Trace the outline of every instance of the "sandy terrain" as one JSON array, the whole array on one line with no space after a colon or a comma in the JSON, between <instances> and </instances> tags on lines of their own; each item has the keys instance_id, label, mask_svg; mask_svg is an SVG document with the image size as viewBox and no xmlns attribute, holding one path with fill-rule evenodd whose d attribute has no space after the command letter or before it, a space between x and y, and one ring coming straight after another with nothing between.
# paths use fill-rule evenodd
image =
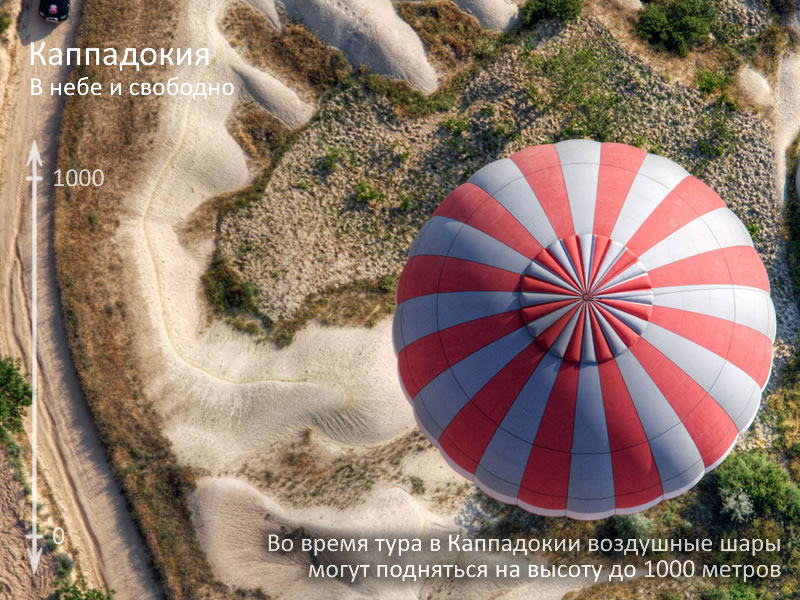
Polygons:
<instances>
[{"instance_id":1,"label":"sandy terrain","mask_svg":"<svg viewBox=\"0 0 800 600\"><path fill-rule=\"evenodd\" d=\"M772 87L765 76L748 65L739 71L738 76L738 83L747 98L756 104L764 107L772 105L774 100Z\"/></svg>"},{"instance_id":2,"label":"sandy terrain","mask_svg":"<svg viewBox=\"0 0 800 600\"><path fill-rule=\"evenodd\" d=\"M438 76L428 60L422 42L410 26L397 15L390 0L282 0L281 4L292 18L301 22L322 40L339 49L355 66L366 65L375 72L408 81L413 86L427 93L434 91L438 86ZM247 0L253 7L262 11L277 26L277 14L275 0ZM485 5L490 3L507 6L504 0L462 0L466 3L475 5L486 15Z\"/></svg>"},{"instance_id":3,"label":"sandy terrain","mask_svg":"<svg viewBox=\"0 0 800 600\"><path fill-rule=\"evenodd\" d=\"M484 28L500 31L504 31L510 29L518 21L518 6L509 0L456 0L456 4L465 11L473 15Z\"/></svg>"},{"instance_id":4,"label":"sandy terrain","mask_svg":"<svg viewBox=\"0 0 800 600\"><path fill-rule=\"evenodd\" d=\"M41 268L39 274L39 367L41 374L39 449L40 467L62 514L59 524L66 530L70 543L77 549L81 568L91 583L108 585L120 591L118 598L158 597L157 592L147 570L144 549L128 515L126 505L116 485L80 391L66 344L58 299L51 248L52 214L51 200L46 192L40 195L39 230ZM17 59L20 88L8 135L4 141L6 182L0 191L0 342L3 353L21 357L25 364L30 364L29 300L30 237L29 202L20 200L29 197L25 163L32 140L37 139L47 169L54 161L60 102L48 95L30 97L26 88L31 77L39 77L47 90L51 81L64 80L66 69L30 65L27 48L22 48ZM35 16L23 16L22 44L43 40L50 46L65 46L74 38L77 19L55 29ZM22 568L30 568L21 552L18 560ZM76 0L72 10L79 12L82 4ZM24 539L17 542L22 549Z\"/></svg>"},{"instance_id":5,"label":"sandy terrain","mask_svg":"<svg viewBox=\"0 0 800 600\"><path fill-rule=\"evenodd\" d=\"M786 151L800 133L800 88L800 52L790 50L781 61L778 73L778 82L776 91L775 110L775 154L778 158L776 176L776 187L779 193L779 197L783 198L786 175L786 163L784 159Z\"/></svg>"},{"instance_id":6,"label":"sandy terrain","mask_svg":"<svg viewBox=\"0 0 800 600\"><path fill-rule=\"evenodd\" d=\"M0 453L0 600L38 599L47 597L52 590L52 583L54 575L51 557L44 556L40 564L38 576L34 577L29 567L23 541L28 530L25 525L29 520L30 505L26 500L22 487L13 477L13 471L6 457Z\"/></svg>"}]
</instances>

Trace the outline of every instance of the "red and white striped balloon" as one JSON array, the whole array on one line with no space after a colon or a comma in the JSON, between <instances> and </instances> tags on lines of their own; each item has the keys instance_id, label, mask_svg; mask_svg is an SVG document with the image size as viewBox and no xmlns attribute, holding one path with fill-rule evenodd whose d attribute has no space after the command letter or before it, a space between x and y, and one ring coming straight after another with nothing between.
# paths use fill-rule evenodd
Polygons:
<instances>
[{"instance_id":1,"label":"red and white striped balloon","mask_svg":"<svg viewBox=\"0 0 800 600\"><path fill-rule=\"evenodd\" d=\"M714 191L670 160L626 145L573 140L527 149L486 166L448 196L418 234L399 283L393 335L401 380L420 427L454 468L497 499L543 515L590 519L637 512L686 491L723 460L756 414L771 370L775 322L767 275L746 228Z\"/></svg>"}]
</instances>

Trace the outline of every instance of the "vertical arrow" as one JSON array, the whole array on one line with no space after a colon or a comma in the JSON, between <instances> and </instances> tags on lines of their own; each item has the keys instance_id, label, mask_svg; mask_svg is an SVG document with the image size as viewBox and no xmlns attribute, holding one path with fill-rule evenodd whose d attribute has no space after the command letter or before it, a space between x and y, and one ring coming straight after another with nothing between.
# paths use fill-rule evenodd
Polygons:
<instances>
[{"instance_id":1,"label":"vertical arrow","mask_svg":"<svg viewBox=\"0 0 800 600\"><path fill-rule=\"evenodd\" d=\"M37 573L43 549L38 547L38 542L42 537L38 532L37 512L38 504L37 472L38 468L37 445L38 424L37 420L38 412L38 333L37 329L38 285L37 277L38 273L37 238L38 214L38 185L43 179L38 173L38 168L42 166L41 158L36 141L33 141L26 165L31 167L31 175L25 179L31 182L32 238L32 260L31 279L32 295L31 318L32 347L31 360L32 408L32 531L26 537L31 540L31 548L26 548L33 574Z\"/></svg>"}]
</instances>

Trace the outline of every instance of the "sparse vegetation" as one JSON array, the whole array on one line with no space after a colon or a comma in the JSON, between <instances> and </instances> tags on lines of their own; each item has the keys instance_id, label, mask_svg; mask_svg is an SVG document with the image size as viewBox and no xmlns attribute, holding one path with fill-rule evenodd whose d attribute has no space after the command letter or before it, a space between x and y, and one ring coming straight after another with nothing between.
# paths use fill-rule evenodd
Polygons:
<instances>
[{"instance_id":1,"label":"sparse vegetation","mask_svg":"<svg viewBox=\"0 0 800 600\"><path fill-rule=\"evenodd\" d=\"M0 359L0 430L9 433L18 433L22 428L22 420L26 408L32 404L32 391L29 382L21 372L21 361L8 357Z\"/></svg>"},{"instance_id":2,"label":"sparse vegetation","mask_svg":"<svg viewBox=\"0 0 800 600\"><path fill-rule=\"evenodd\" d=\"M54 562L58 579L64 580L68 578L73 570L74 564L73 560L67 555L63 553L56 553L54 556Z\"/></svg>"},{"instance_id":3,"label":"sparse vegetation","mask_svg":"<svg viewBox=\"0 0 800 600\"><path fill-rule=\"evenodd\" d=\"M210 268L203 277L203 281L209 301L221 313L240 310L255 314L258 310L256 303L257 290L252 282L242 280L238 273L231 267L229 261L221 250L217 249L214 254Z\"/></svg>"},{"instance_id":4,"label":"sparse vegetation","mask_svg":"<svg viewBox=\"0 0 800 600\"><path fill-rule=\"evenodd\" d=\"M81 576L74 582L63 581L56 586L56 598L59 600L113 600L114 591L103 591L96 589L90 587L85 579Z\"/></svg>"},{"instance_id":5,"label":"sparse vegetation","mask_svg":"<svg viewBox=\"0 0 800 600\"><path fill-rule=\"evenodd\" d=\"M499 47L501 35L481 28L475 18L462 11L450 0L440 0L432 2L402 2L397 5L398 14L405 19L420 36L432 61L442 69L447 71L467 65L474 59L490 59L494 57Z\"/></svg>"},{"instance_id":6,"label":"sparse vegetation","mask_svg":"<svg viewBox=\"0 0 800 600\"><path fill-rule=\"evenodd\" d=\"M372 183L361 178L356 186L355 199L359 204L364 205L374 202L383 202L386 196Z\"/></svg>"},{"instance_id":7,"label":"sparse vegetation","mask_svg":"<svg viewBox=\"0 0 800 600\"><path fill-rule=\"evenodd\" d=\"M276 30L260 12L243 2L234 2L226 13L223 22L223 27L232 44L252 62L275 73L285 82L311 96L316 96L330 88L350 85L353 68L341 52L322 42L310 31L296 23L285 23L281 31Z\"/></svg>"},{"instance_id":8,"label":"sparse vegetation","mask_svg":"<svg viewBox=\"0 0 800 600\"><path fill-rule=\"evenodd\" d=\"M380 318L393 312L395 305L395 293L397 278L393 276L385 276L375 280L359 280L343 286L332 288L309 296L291 319L274 321L269 331L268 338L283 348L291 343L296 333L312 320L317 320L326 325L360 325L373 326Z\"/></svg>"},{"instance_id":9,"label":"sparse vegetation","mask_svg":"<svg viewBox=\"0 0 800 600\"><path fill-rule=\"evenodd\" d=\"M524 26L530 26L546 18L553 18L563 22L572 21L576 20L582 11L583 0L528 0L528 2L523 6L521 20Z\"/></svg>"},{"instance_id":10,"label":"sparse vegetation","mask_svg":"<svg viewBox=\"0 0 800 600\"><path fill-rule=\"evenodd\" d=\"M724 499L730 499L735 493L744 492L751 504L753 516L781 519L794 520L800 519L800 491L789 479L789 475L777 464L768 460L768 456L762 451L757 450L732 454L718 469L718 486L720 496Z\"/></svg>"},{"instance_id":11,"label":"sparse vegetation","mask_svg":"<svg viewBox=\"0 0 800 600\"><path fill-rule=\"evenodd\" d=\"M707 41L716 12L712 4L707 0L654 0L644 5L637 24L637 31L640 36L655 46L685 57L692 47Z\"/></svg>"},{"instance_id":12,"label":"sparse vegetation","mask_svg":"<svg viewBox=\"0 0 800 600\"><path fill-rule=\"evenodd\" d=\"M730 78L726 75L722 73L708 69L698 69L696 76L698 88L706 95L711 94L718 90L722 89L730 83Z\"/></svg>"},{"instance_id":13,"label":"sparse vegetation","mask_svg":"<svg viewBox=\"0 0 800 600\"><path fill-rule=\"evenodd\" d=\"M578 47L564 47L555 54L547 57L533 57L531 61L534 73L552 82L550 89L550 102L559 107L563 125L562 138L580 137L609 142L615 135L615 126L624 110L619 93L609 83L614 63L591 49Z\"/></svg>"},{"instance_id":14,"label":"sparse vegetation","mask_svg":"<svg viewBox=\"0 0 800 600\"><path fill-rule=\"evenodd\" d=\"M348 450L336 456L330 456L303 432L268 458L268 464L276 468L251 468L247 471L253 478L269 488L270 493L279 495L294 506L326 504L342 508L352 506L379 481L410 482L412 494L421 494L425 492L424 482L416 476L406 477L402 469L402 461L407 456L430 449L430 445L421 433L415 430L394 441L373 448Z\"/></svg>"},{"instance_id":15,"label":"sparse vegetation","mask_svg":"<svg viewBox=\"0 0 800 600\"><path fill-rule=\"evenodd\" d=\"M413 88L405 81L393 80L370 72L365 68L361 69L362 81L367 89L380 96L388 98L396 108L397 116L411 118L420 118L438 112L445 112L451 109L469 81L481 71L475 65L459 72L434 92L427 96L420 91Z\"/></svg>"},{"instance_id":16,"label":"sparse vegetation","mask_svg":"<svg viewBox=\"0 0 800 600\"><path fill-rule=\"evenodd\" d=\"M186 496L193 486L192 470L179 466L161 426L161 421L144 395L142 378L132 355L134 328L124 309L108 316L105 306L124 304L123 295L128 287L115 237L119 222L120 200L135 184L152 149L151 143L159 123L160 98L140 96L134 103L125 95L104 94L68 97L62 114L57 166L65 170L86 165L104 171L107 183L101 188L87 188L74 193L64 188L55 188L54 207L56 267L67 337L86 400L117 479L123 489L134 521L147 545L158 584L169 599L182 600L200 598L216 587L192 525ZM101 0L83 4L76 47L104 47L110 39L126 47L141 48L157 43L168 47L177 28L178 3L172 0L154 3L143 0L131 0L125 4L126 19L119 19L119 5ZM133 69L117 70L86 64L72 68L74 81L83 76L107 89L112 80L124 89L143 75ZM106 597L86 595L78 583L76 588L63 588L62 597L68 600ZM154 66L146 74L155 80L168 74ZM87 227L87 215L93 212L98 216L95 227ZM131 23L147 23L147 27L129 27Z\"/></svg>"},{"instance_id":17,"label":"sparse vegetation","mask_svg":"<svg viewBox=\"0 0 800 600\"><path fill-rule=\"evenodd\" d=\"M4 12L0 12L0 35L4 34L11 26L13 22L11 16Z\"/></svg>"}]
</instances>

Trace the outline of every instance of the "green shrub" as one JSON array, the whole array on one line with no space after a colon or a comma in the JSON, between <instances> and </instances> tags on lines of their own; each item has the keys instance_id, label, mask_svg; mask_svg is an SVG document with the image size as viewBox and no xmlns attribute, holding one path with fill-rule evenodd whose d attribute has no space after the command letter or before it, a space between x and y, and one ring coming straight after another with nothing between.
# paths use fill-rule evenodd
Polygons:
<instances>
[{"instance_id":1,"label":"green shrub","mask_svg":"<svg viewBox=\"0 0 800 600\"><path fill-rule=\"evenodd\" d=\"M663 0L647 4L641 12L636 28L640 36L655 46L682 56L686 56L691 46L706 41L717 13L707 0Z\"/></svg>"},{"instance_id":2,"label":"green shrub","mask_svg":"<svg viewBox=\"0 0 800 600\"><path fill-rule=\"evenodd\" d=\"M372 201L382 202L385 198L384 194L371 183L368 180L360 179L357 185L355 197L359 203L365 205Z\"/></svg>"},{"instance_id":3,"label":"green shrub","mask_svg":"<svg viewBox=\"0 0 800 600\"><path fill-rule=\"evenodd\" d=\"M789 481L789 476L778 464L769 461L766 454L760 449L736 454L728 458L718 470L718 493L723 503L742 491L750 499L754 516L770 516L792 520L800 518L800 490Z\"/></svg>"},{"instance_id":4,"label":"green shrub","mask_svg":"<svg viewBox=\"0 0 800 600\"><path fill-rule=\"evenodd\" d=\"M641 513L630 515L619 515L613 517L613 530L616 536L621 539L643 539L649 537L653 533L654 525L652 520Z\"/></svg>"},{"instance_id":5,"label":"green shrub","mask_svg":"<svg viewBox=\"0 0 800 600\"><path fill-rule=\"evenodd\" d=\"M720 73L711 70L699 69L696 76L698 88L705 94L710 94L717 90L725 87L730 81L728 77Z\"/></svg>"},{"instance_id":6,"label":"green shrub","mask_svg":"<svg viewBox=\"0 0 800 600\"><path fill-rule=\"evenodd\" d=\"M752 501L748 495L742 490L732 489L720 490L720 497L723 504L721 512L730 516L730 518L738 523L746 522L753 516L753 506Z\"/></svg>"},{"instance_id":7,"label":"green shrub","mask_svg":"<svg viewBox=\"0 0 800 600\"><path fill-rule=\"evenodd\" d=\"M576 20L582 10L583 0L529 0L522 9L522 21L523 25L530 26L545 18L554 18L563 22Z\"/></svg>"},{"instance_id":8,"label":"green shrub","mask_svg":"<svg viewBox=\"0 0 800 600\"><path fill-rule=\"evenodd\" d=\"M85 579L81 576L73 583L63 581L56 586L56 597L59 600L113 600L114 591L106 592L90 588Z\"/></svg>"},{"instance_id":9,"label":"green shrub","mask_svg":"<svg viewBox=\"0 0 800 600\"><path fill-rule=\"evenodd\" d=\"M701 600L758 600L762 597L755 589L748 585L739 583L735 583L726 587L710 587L703 591L700 596Z\"/></svg>"},{"instance_id":10,"label":"green shrub","mask_svg":"<svg viewBox=\"0 0 800 600\"><path fill-rule=\"evenodd\" d=\"M12 19L9 15L4 13L0 13L0 35L4 34L10 27L12 23Z\"/></svg>"},{"instance_id":11,"label":"green shrub","mask_svg":"<svg viewBox=\"0 0 800 600\"><path fill-rule=\"evenodd\" d=\"M21 361L6 357L0 360L0 430L6 430L12 433L16 433L22 429L22 418L26 407L32 404L32 390L27 380L21 373Z\"/></svg>"},{"instance_id":12,"label":"green shrub","mask_svg":"<svg viewBox=\"0 0 800 600\"><path fill-rule=\"evenodd\" d=\"M63 553L59 553L54 555L54 561L58 579L66 579L73 570L74 564L73 560L67 555Z\"/></svg>"}]
</instances>

